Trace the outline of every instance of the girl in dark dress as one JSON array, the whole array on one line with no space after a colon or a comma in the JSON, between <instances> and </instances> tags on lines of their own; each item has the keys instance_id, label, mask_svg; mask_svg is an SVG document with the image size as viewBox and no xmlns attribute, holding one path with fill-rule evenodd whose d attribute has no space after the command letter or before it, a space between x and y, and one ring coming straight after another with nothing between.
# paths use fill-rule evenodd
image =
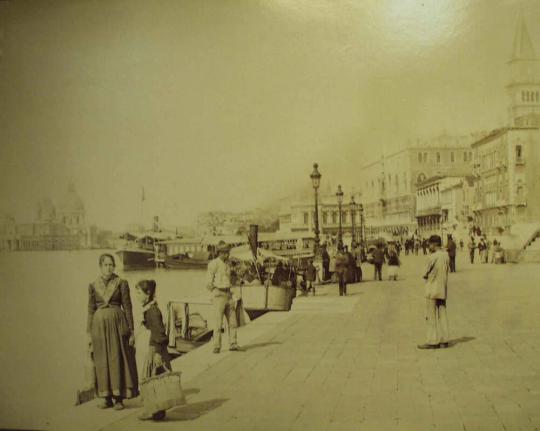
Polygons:
<instances>
[{"instance_id":1,"label":"girl in dark dress","mask_svg":"<svg viewBox=\"0 0 540 431\"><path fill-rule=\"evenodd\" d=\"M143 307L143 326L150 332L148 352L142 370L142 378L144 379L161 374L171 369L170 361L167 349L168 339L166 334L161 312L155 299L156 283L154 280L140 280L136 286L136 292L139 300ZM146 411L145 407L143 414L138 418L141 420L161 420L165 418L165 410L155 411Z\"/></svg>"},{"instance_id":2,"label":"girl in dark dress","mask_svg":"<svg viewBox=\"0 0 540 431\"><path fill-rule=\"evenodd\" d=\"M96 386L97 396L103 399L98 405L99 409L113 407L113 397L115 401L114 407L117 411L123 409L123 399L138 396L138 382L134 346L134 330L132 308L128 283L114 274L115 262L113 256L109 254L102 254L99 260L101 274L94 282L89 284L88 315L87 329L96 372Z\"/></svg>"}]
</instances>

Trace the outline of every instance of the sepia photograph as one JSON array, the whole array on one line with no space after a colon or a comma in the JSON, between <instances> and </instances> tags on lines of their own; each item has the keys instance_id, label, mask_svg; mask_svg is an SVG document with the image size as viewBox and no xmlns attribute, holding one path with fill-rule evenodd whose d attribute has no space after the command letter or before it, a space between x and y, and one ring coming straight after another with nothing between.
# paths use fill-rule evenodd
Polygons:
<instances>
[{"instance_id":1,"label":"sepia photograph","mask_svg":"<svg viewBox=\"0 0 540 431\"><path fill-rule=\"evenodd\" d=\"M540 0L0 0L0 317L0 429L34 431L120 431L125 430L234 431L540 431Z\"/></svg>"}]
</instances>

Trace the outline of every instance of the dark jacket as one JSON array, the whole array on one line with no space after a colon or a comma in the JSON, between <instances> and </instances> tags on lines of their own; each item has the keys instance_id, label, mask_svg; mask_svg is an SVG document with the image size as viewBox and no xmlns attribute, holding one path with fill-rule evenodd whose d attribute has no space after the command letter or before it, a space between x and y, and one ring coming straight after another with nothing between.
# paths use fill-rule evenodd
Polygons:
<instances>
[{"instance_id":1,"label":"dark jacket","mask_svg":"<svg viewBox=\"0 0 540 431\"><path fill-rule=\"evenodd\" d=\"M312 264L308 264L307 269L306 267L305 277L306 281L315 281L316 279L317 271L316 267Z\"/></svg>"},{"instance_id":2,"label":"dark jacket","mask_svg":"<svg viewBox=\"0 0 540 431\"><path fill-rule=\"evenodd\" d=\"M455 257L456 255L456 243L452 240L448 240L447 247L448 255L451 257Z\"/></svg>"},{"instance_id":3,"label":"dark jacket","mask_svg":"<svg viewBox=\"0 0 540 431\"><path fill-rule=\"evenodd\" d=\"M346 274L348 266L348 258L346 254L342 252L338 252L335 258L336 259L335 268L335 272L339 274Z\"/></svg>"},{"instance_id":4,"label":"dark jacket","mask_svg":"<svg viewBox=\"0 0 540 431\"><path fill-rule=\"evenodd\" d=\"M165 332L165 328L163 323L162 316L161 312L156 304L153 304L149 309L145 311L143 315L144 319L143 323L146 328L150 331L150 340L149 345L154 346L162 346L168 344L168 338Z\"/></svg>"},{"instance_id":5,"label":"dark jacket","mask_svg":"<svg viewBox=\"0 0 540 431\"><path fill-rule=\"evenodd\" d=\"M373 258L373 263L376 264L382 264L385 262L384 251L383 249L378 248L374 250L373 250L372 254Z\"/></svg>"}]
</instances>

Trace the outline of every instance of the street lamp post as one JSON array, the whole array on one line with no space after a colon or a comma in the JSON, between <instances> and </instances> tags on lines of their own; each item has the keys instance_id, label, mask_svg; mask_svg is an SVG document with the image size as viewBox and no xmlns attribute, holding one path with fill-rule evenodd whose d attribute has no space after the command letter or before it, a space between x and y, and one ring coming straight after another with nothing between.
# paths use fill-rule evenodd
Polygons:
<instances>
[{"instance_id":1,"label":"street lamp post","mask_svg":"<svg viewBox=\"0 0 540 431\"><path fill-rule=\"evenodd\" d=\"M350 209L351 213L351 248L354 248L356 244L355 227L355 214L356 204L354 199L354 195L351 195Z\"/></svg>"},{"instance_id":2,"label":"street lamp post","mask_svg":"<svg viewBox=\"0 0 540 431\"><path fill-rule=\"evenodd\" d=\"M310 176L312 181L312 185L314 190L315 208L314 218L315 230L315 236L314 253L316 257L319 252L320 239L319 234L320 234L318 216L318 189L320 185L320 180L322 176L318 170L318 164L314 162L313 166L313 170Z\"/></svg>"},{"instance_id":3,"label":"street lamp post","mask_svg":"<svg viewBox=\"0 0 540 431\"><path fill-rule=\"evenodd\" d=\"M360 222L360 245L362 250L364 250L364 228L365 230L364 221L364 211L363 206L360 202L359 206Z\"/></svg>"},{"instance_id":4,"label":"street lamp post","mask_svg":"<svg viewBox=\"0 0 540 431\"><path fill-rule=\"evenodd\" d=\"M343 246L342 233L342 206L344 193L342 192L341 185L338 185L338 189L336 193L336 196L338 204L339 219L338 234L338 248L340 248Z\"/></svg>"}]
</instances>

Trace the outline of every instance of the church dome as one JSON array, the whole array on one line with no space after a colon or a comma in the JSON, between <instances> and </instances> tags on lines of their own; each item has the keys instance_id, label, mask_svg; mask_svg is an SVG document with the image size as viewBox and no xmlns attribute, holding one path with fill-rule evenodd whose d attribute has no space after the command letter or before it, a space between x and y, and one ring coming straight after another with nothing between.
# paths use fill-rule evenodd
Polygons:
<instances>
[{"instance_id":1,"label":"church dome","mask_svg":"<svg viewBox=\"0 0 540 431\"><path fill-rule=\"evenodd\" d=\"M84 212L84 204L78 193L76 192L74 184L70 184L68 188L68 192L61 201L59 205L59 210L62 212Z\"/></svg>"},{"instance_id":2,"label":"church dome","mask_svg":"<svg viewBox=\"0 0 540 431\"><path fill-rule=\"evenodd\" d=\"M46 198L41 200L38 204L37 209L37 217L38 221L42 221L49 222L54 221L56 217L56 210L54 206L49 198Z\"/></svg>"}]
</instances>

